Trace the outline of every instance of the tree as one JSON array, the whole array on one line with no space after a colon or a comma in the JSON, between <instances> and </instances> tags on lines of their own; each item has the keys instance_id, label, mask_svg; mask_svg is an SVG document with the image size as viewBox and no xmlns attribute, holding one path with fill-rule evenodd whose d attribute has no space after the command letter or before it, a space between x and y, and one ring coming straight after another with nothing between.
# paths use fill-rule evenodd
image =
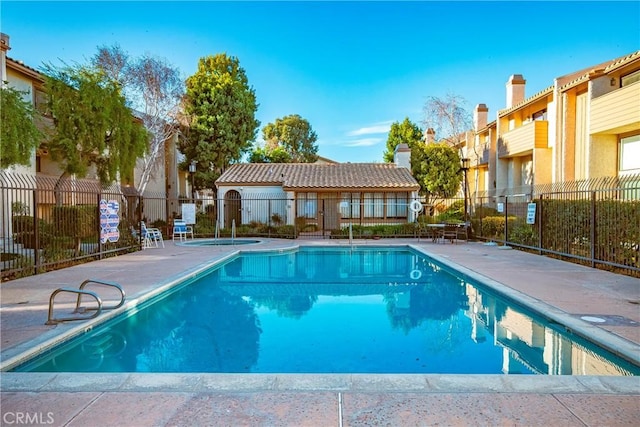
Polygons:
<instances>
[{"instance_id":1,"label":"tree","mask_svg":"<svg viewBox=\"0 0 640 427\"><path fill-rule=\"evenodd\" d=\"M461 143L466 140L466 133L472 129L472 116L465 108L466 101L460 96L449 94L445 98L429 97L424 107L425 119L425 129L432 128L435 132L436 140L446 142L449 146L462 150ZM461 156L463 151L460 151Z\"/></svg>"},{"instance_id":2,"label":"tree","mask_svg":"<svg viewBox=\"0 0 640 427\"><path fill-rule=\"evenodd\" d=\"M59 69L47 64L44 73L46 90L54 125L52 137L46 143L53 160L58 161L63 169L61 180L70 175L86 176L89 166L95 166L100 181L105 185L118 179L119 175L132 175L137 158L145 153L148 138L147 133L141 123L135 119L131 111L127 106L118 84L109 78L103 72L90 67L62 65Z\"/></svg>"},{"instance_id":3,"label":"tree","mask_svg":"<svg viewBox=\"0 0 640 427\"><path fill-rule=\"evenodd\" d=\"M39 116L31 104L23 99L24 92L11 87L5 87L0 90L0 139L2 146L0 153L0 167L5 168L14 165L21 165L28 166L33 152L39 145L43 136L42 132L38 129L35 122Z\"/></svg>"},{"instance_id":4,"label":"tree","mask_svg":"<svg viewBox=\"0 0 640 427\"><path fill-rule=\"evenodd\" d=\"M276 119L275 123L269 123L262 129L264 142L266 142L265 149L268 158L270 152L274 151L280 148L289 154L290 159L289 162L300 163L312 163L316 161L318 157L317 153L318 147L316 143L317 139L317 135L313 130L308 121L299 115L295 114ZM272 157L281 157L279 154Z\"/></svg>"},{"instance_id":5,"label":"tree","mask_svg":"<svg viewBox=\"0 0 640 427\"><path fill-rule=\"evenodd\" d=\"M194 181L196 188L212 188L215 192L215 181L229 165L239 161L243 155L249 151L255 138L260 122L254 117L258 107L254 89L249 86L247 77L237 58L221 54L200 58L196 73L186 80L185 113L188 126L185 130L186 137L179 141L181 151L185 156L184 165L196 161L196 170Z\"/></svg>"},{"instance_id":6,"label":"tree","mask_svg":"<svg viewBox=\"0 0 640 427\"><path fill-rule=\"evenodd\" d=\"M410 121L407 116L402 123L394 122L391 126L388 136L386 145L387 149L383 154L383 158L385 162L390 163L394 161L395 148L400 144L407 144L412 151L422 141L423 133L420 127Z\"/></svg>"},{"instance_id":7,"label":"tree","mask_svg":"<svg viewBox=\"0 0 640 427\"><path fill-rule=\"evenodd\" d=\"M291 156L285 149L281 147L277 147L270 150L265 147L256 147L251 153L248 160L251 163L291 163Z\"/></svg>"},{"instance_id":8,"label":"tree","mask_svg":"<svg viewBox=\"0 0 640 427\"><path fill-rule=\"evenodd\" d=\"M434 199L441 198L449 198L454 196L457 192L460 186L462 179L462 175L460 169L460 159L454 148L442 143L434 143L426 144L418 144L412 152L411 160L412 174L419 183L421 188L420 193L426 197L426 202L431 204Z\"/></svg>"},{"instance_id":9,"label":"tree","mask_svg":"<svg viewBox=\"0 0 640 427\"><path fill-rule=\"evenodd\" d=\"M108 76L119 84L128 103L142 122L150 135L148 149L140 159L141 167L140 179L137 186L139 192L143 193L157 170L164 167L162 154L165 149L165 142L178 131L178 114L184 92L184 85L178 69L173 67L163 59L146 55L133 59L117 45L109 47L99 47L98 52L92 60L93 65L100 69Z\"/></svg>"}]
</instances>

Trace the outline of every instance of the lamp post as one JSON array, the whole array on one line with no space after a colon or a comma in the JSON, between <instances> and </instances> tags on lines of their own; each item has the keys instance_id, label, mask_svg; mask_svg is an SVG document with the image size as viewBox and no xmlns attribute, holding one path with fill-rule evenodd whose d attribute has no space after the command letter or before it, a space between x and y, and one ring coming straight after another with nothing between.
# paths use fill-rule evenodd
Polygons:
<instances>
[{"instance_id":1,"label":"lamp post","mask_svg":"<svg viewBox=\"0 0 640 427\"><path fill-rule=\"evenodd\" d=\"M464 221L467 222L468 220L468 197L467 199L468 188L467 173L470 168L470 158L461 158L461 169L464 174L464 180L463 184L464 188Z\"/></svg>"},{"instance_id":2,"label":"lamp post","mask_svg":"<svg viewBox=\"0 0 640 427\"><path fill-rule=\"evenodd\" d=\"M196 161L194 160L190 163L189 167L189 171L191 175L191 193L193 202L195 203L195 194L194 177L196 170Z\"/></svg>"}]
</instances>

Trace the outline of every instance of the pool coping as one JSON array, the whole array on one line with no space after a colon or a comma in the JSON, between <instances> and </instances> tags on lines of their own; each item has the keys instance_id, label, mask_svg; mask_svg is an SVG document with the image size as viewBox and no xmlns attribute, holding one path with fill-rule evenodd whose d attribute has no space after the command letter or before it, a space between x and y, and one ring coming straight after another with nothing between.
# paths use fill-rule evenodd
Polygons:
<instances>
[{"instance_id":1,"label":"pool coping","mask_svg":"<svg viewBox=\"0 0 640 427\"><path fill-rule=\"evenodd\" d=\"M159 282L153 289L133 295L124 306L79 325L60 324L57 328L3 352L0 367L0 390L6 391L168 391L185 392L208 391L300 391L305 390L366 391L408 391L465 393L496 392L551 393L558 392L612 394L638 394L640 390L640 377L602 376L475 374L222 374L120 373L41 373L5 372L26 359L55 345L75 334L79 334L97 325L174 286L187 277L196 275L245 251L257 252L294 250L306 246L318 246L315 242L294 242L277 248L236 247L222 258L196 265ZM572 332L581 334L610 351L637 362L640 346L612 333L574 318L570 314L439 255L409 242L376 242L365 246L407 246L495 290L543 316L548 317L568 326ZM323 242L323 246L345 246L332 242Z\"/></svg>"},{"instance_id":2,"label":"pool coping","mask_svg":"<svg viewBox=\"0 0 640 427\"><path fill-rule=\"evenodd\" d=\"M194 373L190 374L156 373L35 373L1 372L1 391L6 392L163 392L190 393L229 392L325 391L342 392L410 392L433 393L540 393L603 394L639 394L640 377L618 376L523 375L486 374L254 374Z\"/></svg>"}]
</instances>

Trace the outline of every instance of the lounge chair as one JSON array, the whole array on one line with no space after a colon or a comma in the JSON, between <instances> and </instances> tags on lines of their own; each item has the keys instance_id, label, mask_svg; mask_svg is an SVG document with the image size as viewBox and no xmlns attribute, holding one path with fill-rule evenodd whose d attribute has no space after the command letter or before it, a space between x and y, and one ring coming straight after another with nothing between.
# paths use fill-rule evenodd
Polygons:
<instances>
[{"instance_id":1,"label":"lounge chair","mask_svg":"<svg viewBox=\"0 0 640 427\"><path fill-rule=\"evenodd\" d=\"M172 239L175 240L177 236L181 241L187 239L190 234L192 239L194 238L193 229L191 225L187 225L185 221L177 218L174 222L173 228Z\"/></svg>"},{"instance_id":2,"label":"lounge chair","mask_svg":"<svg viewBox=\"0 0 640 427\"><path fill-rule=\"evenodd\" d=\"M160 243L163 248L165 247L163 238L162 233L158 228L148 228L144 222L141 222L142 246L143 249L154 247L158 248Z\"/></svg>"}]
</instances>

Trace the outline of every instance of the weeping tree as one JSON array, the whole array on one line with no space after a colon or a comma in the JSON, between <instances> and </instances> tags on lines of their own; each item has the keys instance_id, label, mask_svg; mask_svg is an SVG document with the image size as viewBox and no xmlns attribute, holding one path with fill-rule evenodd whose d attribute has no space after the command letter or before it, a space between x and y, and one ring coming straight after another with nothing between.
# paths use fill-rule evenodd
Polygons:
<instances>
[{"instance_id":1,"label":"weeping tree","mask_svg":"<svg viewBox=\"0 0 640 427\"><path fill-rule=\"evenodd\" d=\"M63 172L56 186L58 190L64 180L72 175L79 177L85 177L92 166L103 186L116 181L120 175L127 176L132 175L137 159L144 154L147 147L148 135L141 122L135 118L127 106L119 85L100 70L85 66L70 66L66 64L57 68L50 65L44 66L45 90L48 96L48 107L53 119L52 135L45 144L53 160L58 162ZM60 204L57 191L55 203Z\"/></svg>"},{"instance_id":2,"label":"weeping tree","mask_svg":"<svg viewBox=\"0 0 640 427\"><path fill-rule=\"evenodd\" d=\"M166 60L148 55L132 58L118 45L98 47L98 53L92 58L92 64L106 74L109 78L118 83L129 106L134 110L136 115L142 122L149 134L149 147L139 161L140 177L137 188L140 193L144 192L150 180L156 177L157 172L163 170L164 166L163 157L166 142L178 131L178 115L182 98L184 94L184 84L178 69L169 64Z\"/></svg>"},{"instance_id":3,"label":"weeping tree","mask_svg":"<svg viewBox=\"0 0 640 427\"><path fill-rule=\"evenodd\" d=\"M422 131L419 126L410 121L407 116L402 123L395 122L391 125L386 144L387 149L383 154L383 158L385 162L390 163L394 162L395 150L399 144L407 144L412 151L422 140Z\"/></svg>"},{"instance_id":4,"label":"weeping tree","mask_svg":"<svg viewBox=\"0 0 640 427\"><path fill-rule=\"evenodd\" d=\"M185 136L179 140L180 151L185 155L183 167L195 162L196 168L194 183L196 189L208 188L215 192L215 181L229 165L237 162L251 149L260 122L254 117L258 107L254 89L250 87L245 71L241 66L238 59L224 54L200 58L196 73L187 79L184 109L187 125L184 132Z\"/></svg>"},{"instance_id":5,"label":"weeping tree","mask_svg":"<svg viewBox=\"0 0 640 427\"><path fill-rule=\"evenodd\" d=\"M312 163L316 161L318 157L317 153L318 147L316 143L317 139L317 135L308 121L299 115L295 114L276 119L275 122L267 124L262 130L266 146L262 149L270 162L281 162L289 157L286 162L303 163ZM260 148L259 146L254 152Z\"/></svg>"},{"instance_id":6,"label":"weeping tree","mask_svg":"<svg viewBox=\"0 0 640 427\"><path fill-rule=\"evenodd\" d=\"M15 165L21 165L28 166L33 152L40 144L43 135L36 125L39 116L31 103L25 101L23 97L27 93L11 87L3 87L0 91L0 139L2 146L0 153L0 167L5 168Z\"/></svg>"}]
</instances>

